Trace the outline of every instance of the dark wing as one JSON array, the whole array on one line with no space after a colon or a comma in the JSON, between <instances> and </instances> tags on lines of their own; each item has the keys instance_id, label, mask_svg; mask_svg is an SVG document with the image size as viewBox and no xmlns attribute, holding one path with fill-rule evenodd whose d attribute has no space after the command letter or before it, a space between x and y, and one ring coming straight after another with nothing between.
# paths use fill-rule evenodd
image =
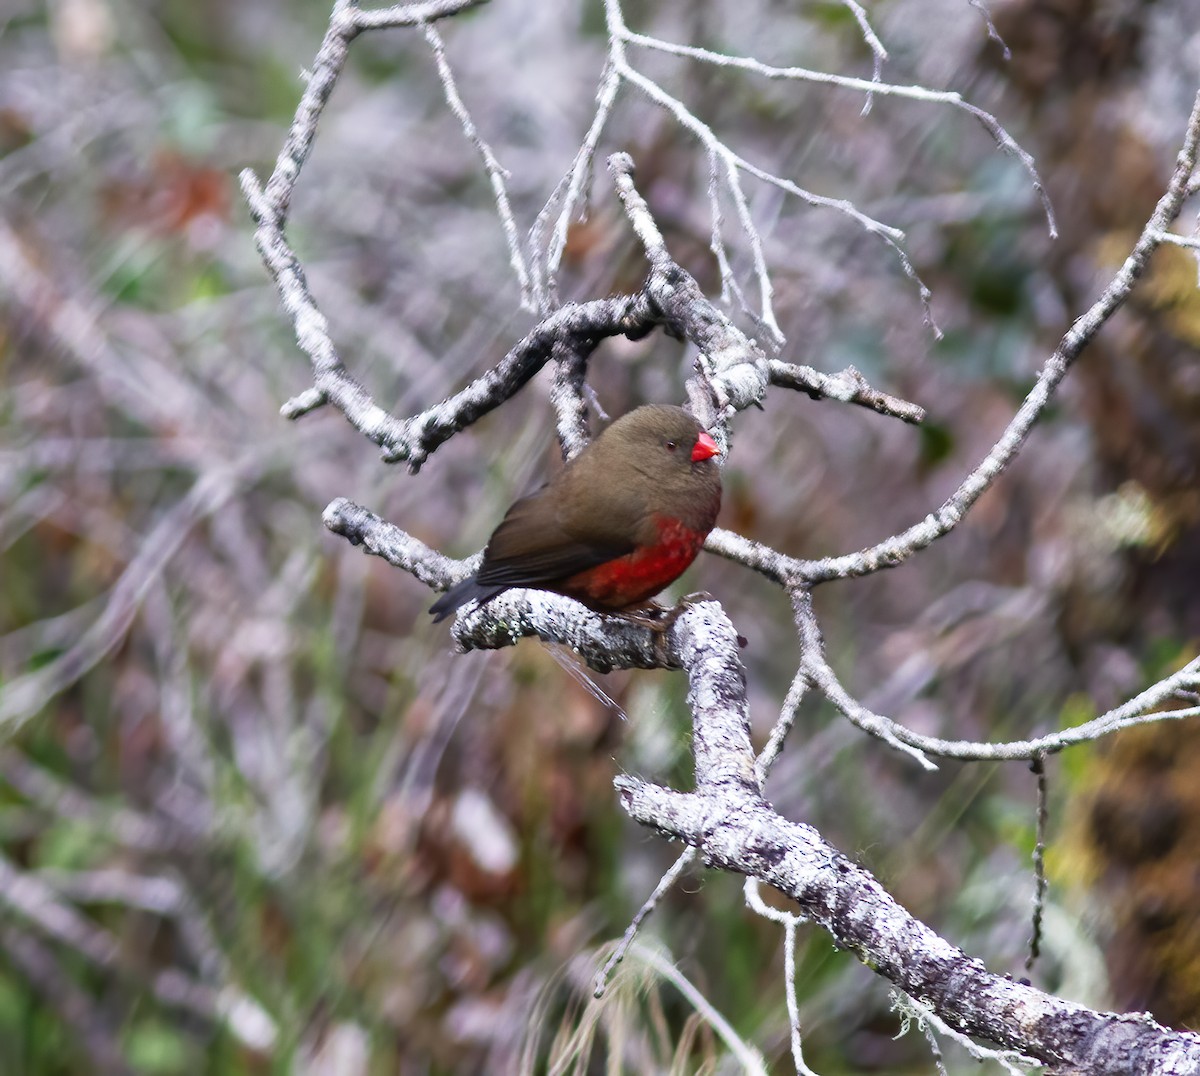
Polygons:
<instances>
[{"instance_id":1,"label":"dark wing","mask_svg":"<svg viewBox=\"0 0 1200 1076\"><path fill-rule=\"evenodd\" d=\"M504 589L503 587L491 587L481 586L474 575L457 584L435 602L429 609L435 623L440 622L469 601L474 600L483 603L494 597Z\"/></svg>"},{"instance_id":2,"label":"dark wing","mask_svg":"<svg viewBox=\"0 0 1200 1076\"><path fill-rule=\"evenodd\" d=\"M514 503L489 540L477 581L481 586L520 587L554 582L625 555L635 548L633 541L626 541L610 533L600 536L598 541L587 540L565 528L551 501L544 499L547 487Z\"/></svg>"}]
</instances>

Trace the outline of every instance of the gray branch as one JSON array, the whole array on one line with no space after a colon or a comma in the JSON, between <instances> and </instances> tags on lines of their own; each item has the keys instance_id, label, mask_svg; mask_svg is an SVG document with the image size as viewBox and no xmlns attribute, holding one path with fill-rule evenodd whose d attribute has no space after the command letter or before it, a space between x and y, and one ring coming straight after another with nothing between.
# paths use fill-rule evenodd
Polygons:
<instances>
[{"instance_id":1,"label":"gray branch","mask_svg":"<svg viewBox=\"0 0 1200 1076\"><path fill-rule=\"evenodd\" d=\"M362 547L364 552L383 558L391 564L408 572L427 585L438 590L447 590L477 567L475 560L457 561L443 555L366 509L341 497L328 504L323 515L323 522L330 531L346 538L353 545Z\"/></svg>"},{"instance_id":2,"label":"gray branch","mask_svg":"<svg viewBox=\"0 0 1200 1076\"><path fill-rule=\"evenodd\" d=\"M724 421L732 414L763 400L770 380L766 355L754 340L750 340L706 298L695 279L671 259L646 204L634 185L632 157L620 152L611 156L608 163L625 211L646 252L652 270L644 288L648 298L670 331L691 341L700 351L697 374L687 387L693 411L706 427L724 435Z\"/></svg>"},{"instance_id":3,"label":"gray branch","mask_svg":"<svg viewBox=\"0 0 1200 1076\"><path fill-rule=\"evenodd\" d=\"M586 358L603 338L624 334L635 338L647 334L658 319L643 294L566 304L543 320L491 370L448 399L400 423L400 432L391 443L384 446L383 458L389 462L405 460L414 474L431 452L454 435L513 396L554 356L557 345L565 359L568 354Z\"/></svg>"},{"instance_id":4,"label":"gray branch","mask_svg":"<svg viewBox=\"0 0 1200 1076\"><path fill-rule=\"evenodd\" d=\"M795 624L802 648L801 673L855 726L904 753L910 754L927 769L934 769L927 756L976 761L1028 761L1138 725L1167 720L1180 720L1200 715L1200 707L1158 709L1200 686L1200 657L1123 704L1087 722L1033 739L1003 742L956 741L918 734L885 716L875 713L850 695L826 660L823 641L807 587L792 590Z\"/></svg>"},{"instance_id":5,"label":"gray branch","mask_svg":"<svg viewBox=\"0 0 1200 1076\"><path fill-rule=\"evenodd\" d=\"M1163 1028L1147 1014L1107 1014L1066 1002L1012 979L992 973L906 912L871 875L825 842L814 828L782 818L755 792L726 783L710 786L699 780L695 793L682 793L623 776L616 781L622 803L633 818L667 836L698 848L706 865L760 879L796 900L802 914L828 931L839 947L849 949L878 973L933 1010L954 1029L990 1040L1066 1072L1085 1072L1092 1076L1160 1076L1200 1072L1200 1035Z\"/></svg>"},{"instance_id":6,"label":"gray branch","mask_svg":"<svg viewBox=\"0 0 1200 1076\"><path fill-rule=\"evenodd\" d=\"M552 350L556 370L550 396L556 415L556 429L564 461L579 454L589 441L586 371L590 348L565 340L555 341Z\"/></svg>"},{"instance_id":7,"label":"gray branch","mask_svg":"<svg viewBox=\"0 0 1200 1076\"><path fill-rule=\"evenodd\" d=\"M920 406L874 389L857 369L851 365L836 375L823 374L810 367L773 360L769 362L769 379L773 385L799 390L815 400L832 399L865 407L882 415L893 417L914 425L922 423L926 416L925 409Z\"/></svg>"},{"instance_id":8,"label":"gray branch","mask_svg":"<svg viewBox=\"0 0 1200 1076\"><path fill-rule=\"evenodd\" d=\"M907 530L854 554L800 563L798 577L813 583L867 574L902 563L914 554L950 532L1019 453L1036 421L1041 417L1071 365L1114 313L1125 303L1153 254L1183 207L1196 165L1200 128L1200 93L1195 100L1183 142L1170 183L1121 268L1091 307L1073 323L1045 364L1036 383L996 444L940 508Z\"/></svg>"}]
</instances>

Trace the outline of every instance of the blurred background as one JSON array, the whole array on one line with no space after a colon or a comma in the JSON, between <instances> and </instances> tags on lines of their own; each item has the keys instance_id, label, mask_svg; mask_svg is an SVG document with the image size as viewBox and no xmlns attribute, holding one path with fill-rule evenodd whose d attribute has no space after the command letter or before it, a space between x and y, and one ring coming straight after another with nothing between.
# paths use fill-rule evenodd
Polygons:
<instances>
[{"instance_id":1,"label":"blurred background","mask_svg":"<svg viewBox=\"0 0 1200 1076\"><path fill-rule=\"evenodd\" d=\"M426 588L324 531L322 507L346 495L454 556L476 550L508 504L557 465L547 376L438 452L416 477L389 466L332 411L287 424L277 411L310 377L257 253L235 176L244 165L268 174L329 16L326 3L272 0L3 0L0 25L0 1072L381 1073L737 1071L685 980L780 1072L789 1071L781 928L746 911L739 879L693 869L655 915L602 1003L588 1003L597 963L678 852L624 817L610 784L624 770L689 787L689 719L679 674L575 675L541 645L460 657L426 615ZM849 552L914 522L943 500L995 440L1063 331L1113 275L1164 187L1200 77L1200 21L1190 0L1005 0L990 7L1010 60L966 0L878 0L868 12L890 55L884 79L957 90L995 114L1039 162L1063 232L1052 241L1026 175L967 114L940 107L827 89L758 79L645 52L630 55L748 159L902 228L945 337L936 340L894 256L845 217L748 186L776 289L786 359L836 371L853 362L876 385L928 408L922 429L780 390L737 420L721 524L800 556ZM1165 247L1131 302L1084 355L1024 455L952 535L897 571L822 588L816 597L835 668L865 703L926 734L1011 739L1087 720L1180 666L1200 647L1200 303L1193 257ZM356 41L297 190L289 231L344 360L394 414L418 412L488 368L528 329L484 172L446 104L422 35L393 30ZM1200 1027L1200 731L1174 722L1051 759L1046 936L1034 983L1086 1004L1146 1008L1173 1025ZM1034 778L1025 767L946 763L931 775L810 703L771 778L767 795L873 871L911 911L996 971L1023 975L1033 886ZM518 222L527 229L567 168L590 120L606 47L602 5L494 2L441 27L463 99L506 168ZM798 989L808 1060L820 1073L929 1073L934 1064L920 1034L899 1040L886 985L816 930L800 932ZM777 63L870 77L872 55L840 3L627 3L632 28ZM674 121L626 87L599 151L628 150L674 256L715 294L705 155ZM716 593L742 633L758 742L778 714L798 657L786 599L763 579L707 555L678 586ZM601 170L589 219L572 230L561 281L564 299L633 290L646 269ZM603 345L589 376L610 416L646 401L681 401L691 355L661 335ZM725 224L739 279L752 284L746 241ZM950 1072L980 1069L947 1043Z\"/></svg>"}]
</instances>

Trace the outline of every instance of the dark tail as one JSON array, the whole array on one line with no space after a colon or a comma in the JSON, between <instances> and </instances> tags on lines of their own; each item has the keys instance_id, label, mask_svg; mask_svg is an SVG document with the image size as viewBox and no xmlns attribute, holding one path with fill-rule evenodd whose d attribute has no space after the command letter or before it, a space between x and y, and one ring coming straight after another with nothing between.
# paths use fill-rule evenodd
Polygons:
<instances>
[{"instance_id":1,"label":"dark tail","mask_svg":"<svg viewBox=\"0 0 1200 1076\"><path fill-rule=\"evenodd\" d=\"M482 604L494 597L507 587L479 584L476 576L472 575L455 585L434 603L429 610L435 623L443 620L469 601L476 600Z\"/></svg>"}]
</instances>

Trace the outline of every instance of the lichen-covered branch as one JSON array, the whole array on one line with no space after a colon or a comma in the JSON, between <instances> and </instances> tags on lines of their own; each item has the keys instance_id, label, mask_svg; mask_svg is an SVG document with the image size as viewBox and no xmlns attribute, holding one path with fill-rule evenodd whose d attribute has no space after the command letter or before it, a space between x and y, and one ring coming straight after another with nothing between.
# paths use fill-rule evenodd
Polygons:
<instances>
[{"instance_id":1,"label":"lichen-covered branch","mask_svg":"<svg viewBox=\"0 0 1200 1076\"><path fill-rule=\"evenodd\" d=\"M437 447L513 396L555 355L555 348L567 349L585 358L603 338L618 335L642 336L658 319L643 294L566 304L544 319L494 367L448 399L402 422L400 431L392 442L384 446L383 458L389 462L405 460L414 474Z\"/></svg>"},{"instance_id":2,"label":"lichen-covered branch","mask_svg":"<svg viewBox=\"0 0 1200 1076\"><path fill-rule=\"evenodd\" d=\"M925 408L873 388L856 368L851 366L836 374L824 374L808 366L786 363L779 360L770 360L768 366L771 385L799 390L815 400L832 399L864 407L886 416L897 418L914 425L922 423L926 416Z\"/></svg>"},{"instance_id":3,"label":"lichen-covered branch","mask_svg":"<svg viewBox=\"0 0 1200 1076\"><path fill-rule=\"evenodd\" d=\"M477 560L457 561L445 556L366 509L344 498L338 498L327 506L323 515L323 522L330 531L345 538L353 545L362 547L364 552L383 558L393 565L408 572L425 584L437 590L446 590L477 567Z\"/></svg>"},{"instance_id":4,"label":"lichen-covered branch","mask_svg":"<svg viewBox=\"0 0 1200 1076\"><path fill-rule=\"evenodd\" d=\"M556 431L564 460L572 459L582 451L591 437L587 417L586 380L587 364L591 348L586 342L561 339L552 344L552 357L555 363L555 375L550 396L556 415Z\"/></svg>"},{"instance_id":5,"label":"lichen-covered branch","mask_svg":"<svg viewBox=\"0 0 1200 1076\"><path fill-rule=\"evenodd\" d=\"M800 913L829 932L838 946L852 951L878 973L936 1012L949 1026L1035 1058L1058 1071L1087 1073L1091 1076L1157 1076L1200 1072L1200 1035L1163 1028L1145 1014L1106 1014L1061 1000L1007 977L994 974L907 913L871 875L825 842L814 828L784 819L752 791L729 786L709 790L701 781L694 793L680 793L626 776L616 779L621 801L632 817L670 837L697 846L706 865L755 877L796 900Z\"/></svg>"}]
</instances>

